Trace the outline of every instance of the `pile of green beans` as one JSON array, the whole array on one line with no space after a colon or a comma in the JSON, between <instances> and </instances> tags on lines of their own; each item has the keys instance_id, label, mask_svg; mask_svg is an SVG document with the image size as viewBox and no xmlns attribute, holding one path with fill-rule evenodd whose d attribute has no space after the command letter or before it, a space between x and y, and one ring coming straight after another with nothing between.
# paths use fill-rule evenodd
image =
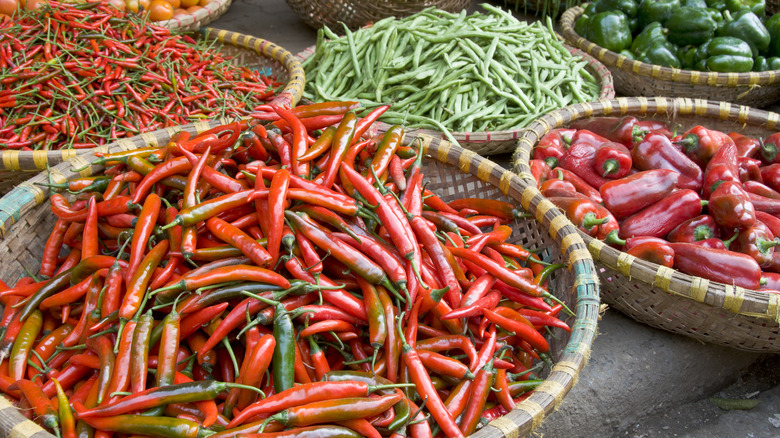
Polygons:
<instances>
[{"instance_id":1,"label":"pile of green beans","mask_svg":"<svg viewBox=\"0 0 780 438\"><path fill-rule=\"evenodd\" d=\"M304 96L315 101L345 99L360 101L367 109L389 102L394 107L380 119L388 123L402 123L410 127L462 132L497 131L522 128L543 114L566 105L598 99L599 83L586 69L587 62L569 52L558 39L549 20L544 24L522 22L498 7L483 4L484 12L467 15L465 10L458 15L432 8L403 19L388 18L378 21L372 26L339 36L326 27L319 30L316 51L303 62L307 80Z\"/></svg>"}]
</instances>

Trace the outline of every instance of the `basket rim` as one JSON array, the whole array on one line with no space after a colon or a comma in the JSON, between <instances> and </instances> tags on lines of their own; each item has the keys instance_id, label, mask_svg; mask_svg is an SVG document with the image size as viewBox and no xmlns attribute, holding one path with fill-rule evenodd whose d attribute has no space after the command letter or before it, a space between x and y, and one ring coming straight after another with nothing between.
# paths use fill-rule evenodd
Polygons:
<instances>
[{"instance_id":1,"label":"basket rim","mask_svg":"<svg viewBox=\"0 0 780 438\"><path fill-rule=\"evenodd\" d=\"M666 67L633 60L600 46L576 33L573 26L577 18L584 13L584 7L590 3L583 3L582 5L571 7L562 14L560 24L564 38L570 43L594 56L607 66L619 69L637 76L681 84L735 88L736 87L754 87L773 84L780 82L780 70L774 70L762 72L729 73L707 72Z\"/></svg>"},{"instance_id":2,"label":"basket rim","mask_svg":"<svg viewBox=\"0 0 780 438\"><path fill-rule=\"evenodd\" d=\"M468 173L496 187L505 195L517 199L526 210L532 213L537 224L554 239L572 276L571 289L576 302L568 304L577 311L569 339L561 351L561 358L553 366L542 385L526 400L517 404L516 408L476 432L473 437L523 436L538 426L545 417L554 411L575 383L588 358L596 332L599 310L599 285L594 261L573 224L560 211L544 207L542 196L534 185L529 185L513 172L482 156L441 139L428 136L405 135L404 143L408 144L414 138L420 138L423 152L427 158L452 166L462 173ZM103 166L87 166L84 171L77 173L71 170L88 163L94 151L88 150L76 157L35 175L0 199L0 238L31 209L45 202L51 193L49 188L35 183L48 181L61 182L81 176L93 175L103 171ZM151 145L164 145L177 130L167 128L103 146L104 151L115 152ZM224 118L201 123L196 127L188 125L187 129L195 129L198 133L227 122ZM20 422L29 421L14 411ZM0 402L0 411L6 409ZM43 429L35 425L38 432Z\"/></svg>"},{"instance_id":3,"label":"basket rim","mask_svg":"<svg viewBox=\"0 0 780 438\"><path fill-rule=\"evenodd\" d=\"M233 0L213 0L205 6L180 18L176 17L154 23L155 25L167 28L173 30L197 29L206 24L213 22L225 13L231 5Z\"/></svg>"},{"instance_id":4,"label":"basket rim","mask_svg":"<svg viewBox=\"0 0 780 438\"><path fill-rule=\"evenodd\" d=\"M528 164L533 148L545 133L579 119L596 116L619 115L636 115L640 116L663 115L669 116L690 115L736 121L741 124L760 126L770 129L780 130L780 114L725 102L686 98L646 97L622 97L584 105L577 104L550 113L532 123L524 133L513 156L513 165L519 177L533 184L537 184ZM770 320L780 324L780 295L762 292L725 284L690 275L640 259L611 247L599 240L580 232L595 260L626 276L668 293L715 308L720 308L734 315ZM652 282L645 280L642 276L652 278Z\"/></svg>"},{"instance_id":5,"label":"basket rim","mask_svg":"<svg viewBox=\"0 0 780 438\"><path fill-rule=\"evenodd\" d=\"M505 153L513 150L514 142L521 138L524 127L511 130L466 132L462 131L451 131L450 134L460 143L478 147L479 145L494 142L507 143L502 147L491 150L491 154ZM599 83L599 99L610 99L616 96L612 74L605 65L592 55L570 44L557 34L564 47L573 55L581 57L587 64L585 68L595 75ZM446 139L443 132L426 128L418 128L407 131ZM316 45L306 47L295 56L302 61L314 54ZM377 125L380 131L387 129L390 125L378 120ZM477 149L477 152L483 153L486 151Z\"/></svg>"},{"instance_id":6,"label":"basket rim","mask_svg":"<svg viewBox=\"0 0 780 438\"><path fill-rule=\"evenodd\" d=\"M295 55L284 48L268 40L261 38L226 30L209 27L204 27L199 31L206 38L211 38L227 45L253 51L257 54L278 62L284 67L289 77L283 89L274 99L275 103L292 107L300 101L305 83L305 74L300 62ZM91 151L96 148L22 151L16 150L0 150L0 171L21 171L36 172L44 170L50 166L75 157L81 154L81 151ZM172 128L177 129L187 125L180 125ZM201 122L191 122L196 124Z\"/></svg>"}]
</instances>

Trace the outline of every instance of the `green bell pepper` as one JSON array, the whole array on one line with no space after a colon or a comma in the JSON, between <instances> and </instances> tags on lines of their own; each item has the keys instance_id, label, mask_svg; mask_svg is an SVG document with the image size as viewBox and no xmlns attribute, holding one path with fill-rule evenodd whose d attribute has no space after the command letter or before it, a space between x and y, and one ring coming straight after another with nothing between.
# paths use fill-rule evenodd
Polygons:
<instances>
[{"instance_id":1,"label":"green bell pepper","mask_svg":"<svg viewBox=\"0 0 780 438\"><path fill-rule=\"evenodd\" d=\"M627 18L624 13L617 11L608 11L599 13L590 18L587 28L587 39L598 45L614 52L619 52L624 49L630 47L632 40L632 34L629 27Z\"/></svg>"},{"instance_id":2,"label":"green bell pepper","mask_svg":"<svg viewBox=\"0 0 780 438\"><path fill-rule=\"evenodd\" d=\"M754 62L749 44L737 38L728 36L716 37L698 47L696 55L697 60L696 69L703 71L726 72L749 72L753 67Z\"/></svg>"},{"instance_id":3,"label":"green bell pepper","mask_svg":"<svg viewBox=\"0 0 780 438\"><path fill-rule=\"evenodd\" d=\"M641 62L668 67L681 68L681 63L676 54L677 50L677 47L667 41L660 40L656 40L643 52L637 55L637 60Z\"/></svg>"},{"instance_id":4,"label":"green bell pepper","mask_svg":"<svg viewBox=\"0 0 780 438\"><path fill-rule=\"evenodd\" d=\"M748 9L757 15L758 17L763 18L765 14L766 5L765 0L726 0L726 9L732 13L737 12L744 9Z\"/></svg>"},{"instance_id":5,"label":"green bell pepper","mask_svg":"<svg viewBox=\"0 0 780 438\"><path fill-rule=\"evenodd\" d=\"M666 41L666 31L660 22L653 22L646 26L633 40L631 46L631 50L634 54L638 54L647 50L653 42L660 39L661 40Z\"/></svg>"},{"instance_id":6,"label":"green bell pepper","mask_svg":"<svg viewBox=\"0 0 780 438\"><path fill-rule=\"evenodd\" d=\"M666 24L668 31L668 39L671 43L679 45L700 45L713 37L718 25L715 21L705 9L693 7L681 7L675 11Z\"/></svg>"},{"instance_id":7,"label":"green bell pepper","mask_svg":"<svg viewBox=\"0 0 780 438\"><path fill-rule=\"evenodd\" d=\"M726 10L726 4L727 0L706 0L706 3L708 8L712 8L722 12Z\"/></svg>"},{"instance_id":8,"label":"green bell pepper","mask_svg":"<svg viewBox=\"0 0 780 438\"><path fill-rule=\"evenodd\" d=\"M770 35L770 43L768 51L769 56L780 56L780 14L773 14L766 22L766 27Z\"/></svg>"},{"instance_id":9,"label":"green bell pepper","mask_svg":"<svg viewBox=\"0 0 780 438\"><path fill-rule=\"evenodd\" d=\"M774 57L766 58L758 55L755 59L753 70L758 72L763 71L780 70L780 57Z\"/></svg>"},{"instance_id":10,"label":"green bell pepper","mask_svg":"<svg viewBox=\"0 0 780 438\"><path fill-rule=\"evenodd\" d=\"M657 21L665 26L666 22L672 15L675 10L681 7L680 0L642 0L638 9L638 16L640 20L640 26L643 27L650 23Z\"/></svg>"},{"instance_id":11,"label":"green bell pepper","mask_svg":"<svg viewBox=\"0 0 780 438\"><path fill-rule=\"evenodd\" d=\"M619 54L626 57L627 59L634 60L636 59L635 55L630 50L626 49L619 51Z\"/></svg>"},{"instance_id":12,"label":"green bell pepper","mask_svg":"<svg viewBox=\"0 0 780 438\"><path fill-rule=\"evenodd\" d=\"M588 39L587 31L590 24L591 16L586 14L582 14L575 22L574 31L579 35L586 39Z\"/></svg>"},{"instance_id":13,"label":"green bell pepper","mask_svg":"<svg viewBox=\"0 0 780 438\"><path fill-rule=\"evenodd\" d=\"M724 19L721 11L718 10L713 8L705 8L704 10L708 13L709 13L711 17L715 22L719 24L723 22Z\"/></svg>"},{"instance_id":14,"label":"green bell pepper","mask_svg":"<svg viewBox=\"0 0 780 438\"><path fill-rule=\"evenodd\" d=\"M597 9L597 3L595 2L591 2L593 3L588 3L583 13L585 15L592 16L599 12Z\"/></svg>"},{"instance_id":15,"label":"green bell pepper","mask_svg":"<svg viewBox=\"0 0 780 438\"><path fill-rule=\"evenodd\" d=\"M709 8L708 7L706 0L681 0L681 6L684 7Z\"/></svg>"},{"instance_id":16,"label":"green bell pepper","mask_svg":"<svg viewBox=\"0 0 780 438\"><path fill-rule=\"evenodd\" d=\"M724 23L718 28L717 35L720 37L728 36L737 38L746 42L751 48L753 56L757 56L760 52L766 52L769 47L771 40L771 35L758 16L749 10L742 10L732 14L728 11L724 11Z\"/></svg>"},{"instance_id":17,"label":"green bell pepper","mask_svg":"<svg viewBox=\"0 0 780 438\"><path fill-rule=\"evenodd\" d=\"M633 18L637 16L638 4L633 0L597 0L595 3L595 9L597 13L609 11L621 11L629 18Z\"/></svg>"},{"instance_id":18,"label":"green bell pepper","mask_svg":"<svg viewBox=\"0 0 780 438\"><path fill-rule=\"evenodd\" d=\"M696 58L697 46L683 46L678 49L677 56L680 61L681 69L692 70L696 67Z\"/></svg>"}]
</instances>

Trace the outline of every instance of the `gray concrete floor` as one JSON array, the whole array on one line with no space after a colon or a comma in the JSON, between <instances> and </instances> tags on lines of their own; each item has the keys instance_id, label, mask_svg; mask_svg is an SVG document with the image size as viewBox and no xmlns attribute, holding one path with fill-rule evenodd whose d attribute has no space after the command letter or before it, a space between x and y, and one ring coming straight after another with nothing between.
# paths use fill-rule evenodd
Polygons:
<instances>
[{"instance_id":1,"label":"gray concrete floor","mask_svg":"<svg viewBox=\"0 0 780 438\"><path fill-rule=\"evenodd\" d=\"M533 435L548 437L620 437L763 438L780 437L780 355L758 355L700 343L685 337L658 330L636 322L614 311L607 310L601 320L589 363L580 375L578 383L555 411ZM234 0L228 12L211 26L269 39L295 54L316 42L316 31L310 28L294 14L283 0ZM712 396L734 399L757 398L761 404L749 411L724 411L707 401ZM508 157L492 157L505 165Z\"/></svg>"}]
</instances>

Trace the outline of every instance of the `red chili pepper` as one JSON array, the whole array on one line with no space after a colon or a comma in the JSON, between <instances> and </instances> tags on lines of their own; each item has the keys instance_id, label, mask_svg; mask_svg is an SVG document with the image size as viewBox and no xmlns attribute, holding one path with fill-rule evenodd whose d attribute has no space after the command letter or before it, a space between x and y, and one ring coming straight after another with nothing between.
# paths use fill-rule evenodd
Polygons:
<instances>
[{"instance_id":1,"label":"red chili pepper","mask_svg":"<svg viewBox=\"0 0 780 438\"><path fill-rule=\"evenodd\" d=\"M646 261L668 267L672 267L674 263L674 251L666 242L645 242L635 245L626 251L626 253Z\"/></svg>"},{"instance_id":2,"label":"red chili pepper","mask_svg":"<svg viewBox=\"0 0 780 438\"><path fill-rule=\"evenodd\" d=\"M639 126L639 120L633 116L624 116L622 117L598 117L587 119L578 120L570 124L570 128L574 128L580 130L587 130L606 138L611 141L620 143L628 148L632 148L634 143L640 141L646 132Z\"/></svg>"},{"instance_id":3,"label":"red chili pepper","mask_svg":"<svg viewBox=\"0 0 780 438\"><path fill-rule=\"evenodd\" d=\"M754 158L757 153L761 150L762 144L761 140L746 136L736 132L729 132L728 135L735 143L737 147L739 157L743 157Z\"/></svg>"},{"instance_id":4,"label":"red chili pepper","mask_svg":"<svg viewBox=\"0 0 780 438\"><path fill-rule=\"evenodd\" d=\"M534 159L529 161L529 167L531 171L531 174L537 182L537 187L553 177L553 173L552 169L545 161L541 160Z\"/></svg>"},{"instance_id":5,"label":"red chili pepper","mask_svg":"<svg viewBox=\"0 0 780 438\"><path fill-rule=\"evenodd\" d=\"M710 197L708 205L708 209L710 214L719 225L726 228L747 228L752 226L756 222L755 209L747 193L742 188L740 183L731 181L724 181L717 186Z\"/></svg>"},{"instance_id":6,"label":"red chili pepper","mask_svg":"<svg viewBox=\"0 0 780 438\"><path fill-rule=\"evenodd\" d=\"M685 242L692 243L702 241L707 239L720 237L720 230L714 218L710 215L700 215L684 222L676 227L667 235L667 239L671 242Z\"/></svg>"},{"instance_id":7,"label":"red chili pepper","mask_svg":"<svg viewBox=\"0 0 780 438\"><path fill-rule=\"evenodd\" d=\"M636 236L648 236L663 237L680 224L701 214L702 202L697 193L691 190L684 189L672 193L665 198L646 208L628 218L621 223L619 234L621 238Z\"/></svg>"},{"instance_id":8,"label":"red chili pepper","mask_svg":"<svg viewBox=\"0 0 780 438\"><path fill-rule=\"evenodd\" d=\"M606 139L603 143L595 144L584 142L573 143L559 163L560 167L567 169L581 178L598 191L600 186L609 181L602 176L604 172L595 170L596 156L599 149L605 144L610 143ZM588 132L582 130L577 133L584 132Z\"/></svg>"},{"instance_id":9,"label":"red chili pepper","mask_svg":"<svg viewBox=\"0 0 780 438\"><path fill-rule=\"evenodd\" d=\"M484 410L487 399L490 394L495 375L495 370L491 361L480 369L475 376L468 405L461 419L461 423L460 427L463 434L467 436L472 434L476 430L481 414Z\"/></svg>"},{"instance_id":10,"label":"red chili pepper","mask_svg":"<svg viewBox=\"0 0 780 438\"><path fill-rule=\"evenodd\" d=\"M774 199L780 199L780 193L764 184L760 182L754 181L743 181L742 186L745 191L751 193L764 197Z\"/></svg>"},{"instance_id":11,"label":"red chili pepper","mask_svg":"<svg viewBox=\"0 0 780 438\"><path fill-rule=\"evenodd\" d=\"M694 190L698 192L702 188L703 174L701 168L673 145L671 141L665 135L650 133L632 149L633 166L641 170L668 169L680 173L678 188Z\"/></svg>"},{"instance_id":12,"label":"red chili pepper","mask_svg":"<svg viewBox=\"0 0 780 438\"><path fill-rule=\"evenodd\" d=\"M707 200L720 183L728 181L740 183L736 146L732 140L720 146L707 164L704 175L702 190L702 198Z\"/></svg>"},{"instance_id":13,"label":"red chili pepper","mask_svg":"<svg viewBox=\"0 0 780 438\"><path fill-rule=\"evenodd\" d=\"M548 132L542 137L534 148L533 155L534 160L538 160L546 163L551 168L557 167L561 158L565 155L565 151L571 143L571 138L577 131L577 129L569 128L557 128Z\"/></svg>"},{"instance_id":14,"label":"red chili pepper","mask_svg":"<svg viewBox=\"0 0 780 438\"><path fill-rule=\"evenodd\" d=\"M597 235L599 225L606 223L609 219L605 217L599 217L599 210L594 202L587 198L580 198L572 196L573 197L549 197L548 199L555 205L563 210L566 215L579 229L593 237Z\"/></svg>"},{"instance_id":15,"label":"red chili pepper","mask_svg":"<svg viewBox=\"0 0 780 438\"><path fill-rule=\"evenodd\" d=\"M755 225L740 230L737 237L729 246L729 250L749 255L763 268L767 268L771 266L773 262L773 255L775 251L775 246L780 245L780 240L776 240L769 228L757 221Z\"/></svg>"},{"instance_id":16,"label":"red chili pepper","mask_svg":"<svg viewBox=\"0 0 780 438\"><path fill-rule=\"evenodd\" d=\"M675 142L676 145L682 148L683 152L701 167L705 167L721 147L727 144L733 144L736 151L736 146L731 138L726 134L720 131L707 129L699 124L682 134L682 139Z\"/></svg>"},{"instance_id":17,"label":"red chili pepper","mask_svg":"<svg viewBox=\"0 0 780 438\"><path fill-rule=\"evenodd\" d=\"M687 274L707 278L713 281L739 286L750 289L756 289L760 287L761 269L757 262L750 256L730 251L710 248L690 243L669 243L675 253L674 267Z\"/></svg>"},{"instance_id":18,"label":"red chili pepper","mask_svg":"<svg viewBox=\"0 0 780 438\"><path fill-rule=\"evenodd\" d=\"M765 165L780 164L780 133L773 133L765 138L761 143L760 149L758 152L760 158Z\"/></svg>"},{"instance_id":19,"label":"red chili pepper","mask_svg":"<svg viewBox=\"0 0 780 438\"><path fill-rule=\"evenodd\" d=\"M571 183L576 188L577 192L586 196L595 202L600 203L603 201L598 189L595 188L587 182L572 172L568 170L559 167L554 170L555 174L557 174L559 179Z\"/></svg>"},{"instance_id":20,"label":"red chili pepper","mask_svg":"<svg viewBox=\"0 0 780 438\"><path fill-rule=\"evenodd\" d=\"M613 214L619 218L627 217L654 203L659 201L668 195L675 188L680 174L669 169L656 169L636 173L621 179L604 184L599 190L603 199L604 205Z\"/></svg>"},{"instance_id":21,"label":"red chili pepper","mask_svg":"<svg viewBox=\"0 0 780 438\"><path fill-rule=\"evenodd\" d=\"M596 152L593 164L593 170L605 178L614 179L623 178L628 174L632 167L632 161L631 152L622 144L613 142L609 142L601 146Z\"/></svg>"}]
</instances>

